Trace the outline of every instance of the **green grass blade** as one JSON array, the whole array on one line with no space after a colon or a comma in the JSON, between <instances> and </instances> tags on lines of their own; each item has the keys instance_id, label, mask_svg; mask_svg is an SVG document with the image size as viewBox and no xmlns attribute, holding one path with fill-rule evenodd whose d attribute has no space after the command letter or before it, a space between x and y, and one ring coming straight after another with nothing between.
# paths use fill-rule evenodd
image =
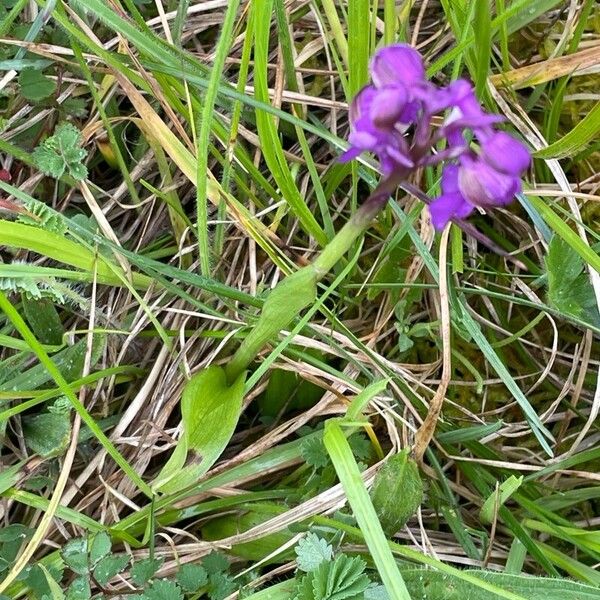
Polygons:
<instances>
[{"instance_id":1,"label":"green grass blade","mask_svg":"<svg viewBox=\"0 0 600 600\"><path fill-rule=\"evenodd\" d=\"M199 242L199 248L201 272L205 277L211 274L208 229L208 202L207 189L208 179L206 175L208 168L209 142L213 117L214 106L225 62L231 43L231 38L240 0L229 0L226 13L223 21L209 80L203 103L200 124L200 129L197 142L197 175L196 179L197 195L197 234Z\"/></svg>"},{"instance_id":2,"label":"green grass blade","mask_svg":"<svg viewBox=\"0 0 600 600\"><path fill-rule=\"evenodd\" d=\"M369 77L368 72L368 68L370 53L370 9L369 0L349 0L348 5L348 57L349 79L349 92L352 97L367 83Z\"/></svg>"},{"instance_id":3,"label":"green grass blade","mask_svg":"<svg viewBox=\"0 0 600 600\"><path fill-rule=\"evenodd\" d=\"M473 24L475 43L475 72L476 92L477 96L481 98L485 90L487 81L490 64L492 48L491 39L491 13L490 0L475 0L475 11Z\"/></svg>"},{"instance_id":4,"label":"green grass blade","mask_svg":"<svg viewBox=\"0 0 600 600\"><path fill-rule=\"evenodd\" d=\"M271 117L262 110L256 110L256 124L261 143L261 149L266 162L286 201L307 232L311 234L320 245L325 245L327 241L327 236L304 201L297 187L285 158L277 129ZM268 51L270 32L270 23L273 6L273 0L265 0L258 13L256 4L252 5L254 23L255 27L254 35L255 43L254 53L255 65L255 93L258 100L264 103L269 103L267 75L268 63Z\"/></svg>"},{"instance_id":5,"label":"green grass blade","mask_svg":"<svg viewBox=\"0 0 600 600\"><path fill-rule=\"evenodd\" d=\"M539 198L534 196L527 197L553 231L569 244L589 266L600 273L600 256L588 245L582 240L576 232L572 230L564 220L552 210L551 206Z\"/></svg>"},{"instance_id":6,"label":"green grass blade","mask_svg":"<svg viewBox=\"0 0 600 600\"><path fill-rule=\"evenodd\" d=\"M581 121L580 121L561 138L555 142L544 148L535 152L534 157L542 159L559 159L573 156L583 149L591 142L596 139L600 130L600 102L598 102Z\"/></svg>"},{"instance_id":7,"label":"green grass blade","mask_svg":"<svg viewBox=\"0 0 600 600\"><path fill-rule=\"evenodd\" d=\"M392 553L364 483L348 442L339 423L333 419L326 422L323 440L345 492L354 515L363 534L371 555L388 593L390 600L410 600L410 596Z\"/></svg>"}]
</instances>

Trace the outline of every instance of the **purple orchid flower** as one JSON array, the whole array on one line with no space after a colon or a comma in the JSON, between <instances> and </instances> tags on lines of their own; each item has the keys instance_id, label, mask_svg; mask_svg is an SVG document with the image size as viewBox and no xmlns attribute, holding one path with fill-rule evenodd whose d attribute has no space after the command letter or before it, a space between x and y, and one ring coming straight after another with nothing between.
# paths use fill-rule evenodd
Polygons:
<instances>
[{"instance_id":1,"label":"purple orchid flower","mask_svg":"<svg viewBox=\"0 0 600 600\"><path fill-rule=\"evenodd\" d=\"M442 194L429 203L433 226L440 231L451 220L461 221L468 217L476 207L489 208L509 204L521 189L521 175L530 165L531 155L522 143L505 132L494 130L503 117L484 112L476 97L472 85L461 78L444 87L439 87L426 80L423 60L418 51L406 44L397 44L380 49L374 56L370 65L372 83L364 87L350 104L350 149L339 158L343 163L355 158L363 152L371 152L376 155L385 178L391 181L405 178L414 169L444 162L442 178ZM446 115L440 128L433 128L433 117L442 113ZM446 148L438 152L432 152L440 141L446 141Z\"/></svg>"}]
</instances>

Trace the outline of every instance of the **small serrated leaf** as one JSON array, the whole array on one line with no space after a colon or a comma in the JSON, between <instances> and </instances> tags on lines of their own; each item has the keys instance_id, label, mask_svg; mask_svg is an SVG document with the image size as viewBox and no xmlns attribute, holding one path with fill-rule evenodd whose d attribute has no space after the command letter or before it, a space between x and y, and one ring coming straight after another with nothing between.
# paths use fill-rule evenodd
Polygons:
<instances>
[{"instance_id":1,"label":"small serrated leaf","mask_svg":"<svg viewBox=\"0 0 600 600\"><path fill-rule=\"evenodd\" d=\"M69 444L71 436L71 423L69 415L64 414L42 413L37 415L23 419L23 432L26 444L32 451L43 457L55 456L61 454Z\"/></svg>"},{"instance_id":2,"label":"small serrated leaf","mask_svg":"<svg viewBox=\"0 0 600 600\"><path fill-rule=\"evenodd\" d=\"M86 538L75 538L68 541L63 547L61 552L61 556L66 565L76 574L83 575L89 572L88 553L88 543Z\"/></svg>"},{"instance_id":3,"label":"small serrated leaf","mask_svg":"<svg viewBox=\"0 0 600 600\"><path fill-rule=\"evenodd\" d=\"M371 455L372 446L370 441L362 434L358 433L351 435L348 439L352 452L357 459L365 461L369 459Z\"/></svg>"},{"instance_id":4,"label":"small serrated leaf","mask_svg":"<svg viewBox=\"0 0 600 600\"><path fill-rule=\"evenodd\" d=\"M194 593L196 592L208 582L208 574L206 570L203 566L195 564L184 564L177 574L176 579L180 586L187 592Z\"/></svg>"},{"instance_id":5,"label":"small serrated leaf","mask_svg":"<svg viewBox=\"0 0 600 600\"><path fill-rule=\"evenodd\" d=\"M91 597L91 590L88 577L79 577L74 579L67 589L66 594L66 600L89 600Z\"/></svg>"},{"instance_id":6,"label":"small serrated leaf","mask_svg":"<svg viewBox=\"0 0 600 600\"><path fill-rule=\"evenodd\" d=\"M315 468L323 468L330 464L330 459L322 440L322 436L315 435L303 440L300 447L300 454L307 464Z\"/></svg>"},{"instance_id":7,"label":"small serrated leaf","mask_svg":"<svg viewBox=\"0 0 600 600\"><path fill-rule=\"evenodd\" d=\"M104 530L95 535L90 545L89 556L90 564L93 566L100 560L109 554L112 546L111 538Z\"/></svg>"},{"instance_id":8,"label":"small serrated leaf","mask_svg":"<svg viewBox=\"0 0 600 600\"><path fill-rule=\"evenodd\" d=\"M99 584L104 585L109 582L112 578L125 569L129 561L129 556L125 555L110 555L103 558L98 562L93 571L94 577Z\"/></svg>"},{"instance_id":9,"label":"small serrated leaf","mask_svg":"<svg viewBox=\"0 0 600 600\"><path fill-rule=\"evenodd\" d=\"M314 574L310 573L301 578L298 583L295 590L295 595L292 600L315 600L313 593L313 584Z\"/></svg>"},{"instance_id":10,"label":"small serrated leaf","mask_svg":"<svg viewBox=\"0 0 600 600\"><path fill-rule=\"evenodd\" d=\"M66 163L68 164L81 162L87 155L87 151L77 145L62 148L62 153ZM80 143L80 139L77 139L76 144Z\"/></svg>"},{"instance_id":11,"label":"small serrated leaf","mask_svg":"<svg viewBox=\"0 0 600 600\"><path fill-rule=\"evenodd\" d=\"M236 590L236 585L231 576L226 573L220 572L209 574L208 589L208 595L211 600L223 600Z\"/></svg>"},{"instance_id":12,"label":"small serrated leaf","mask_svg":"<svg viewBox=\"0 0 600 600\"><path fill-rule=\"evenodd\" d=\"M62 176L67 166L71 175L77 179L84 179L87 175L87 169L81 162L87 154L86 150L81 147L81 132L72 124L68 122L62 122L57 126L53 135L48 138L34 150L33 156L36 166L45 173L56 178Z\"/></svg>"},{"instance_id":13,"label":"small serrated leaf","mask_svg":"<svg viewBox=\"0 0 600 600\"><path fill-rule=\"evenodd\" d=\"M367 564L359 557L350 557L340 553L333 562L323 562L313 573L313 591L315 600L363 600L365 591L371 582L364 572Z\"/></svg>"},{"instance_id":14,"label":"small serrated leaf","mask_svg":"<svg viewBox=\"0 0 600 600\"><path fill-rule=\"evenodd\" d=\"M39 70L31 69L25 69L21 71L18 81L21 89L21 93L24 98L31 101L38 101L48 97L53 94L56 89L56 82L43 75Z\"/></svg>"},{"instance_id":15,"label":"small serrated leaf","mask_svg":"<svg viewBox=\"0 0 600 600\"><path fill-rule=\"evenodd\" d=\"M164 561L164 558L147 558L135 562L130 570L131 579L136 586L140 587L146 584L155 574L159 569Z\"/></svg>"},{"instance_id":16,"label":"small serrated leaf","mask_svg":"<svg viewBox=\"0 0 600 600\"><path fill-rule=\"evenodd\" d=\"M66 165L62 157L49 147L45 146L38 146L33 152L32 156L37 168L45 174L55 178L60 178L64 173Z\"/></svg>"},{"instance_id":17,"label":"small serrated leaf","mask_svg":"<svg viewBox=\"0 0 600 600\"><path fill-rule=\"evenodd\" d=\"M206 571L209 575L214 573L223 572L228 570L230 565L228 559L220 552L213 551L202 559L202 566Z\"/></svg>"},{"instance_id":18,"label":"small serrated leaf","mask_svg":"<svg viewBox=\"0 0 600 600\"><path fill-rule=\"evenodd\" d=\"M146 600L183 600L183 593L177 584L171 581L165 579L161 579L152 582L151 586L147 589L142 597Z\"/></svg>"},{"instance_id":19,"label":"small serrated leaf","mask_svg":"<svg viewBox=\"0 0 600 600\"><path fill-rule=\"evenodd\" d=\"M297 557L296 561L298 567L301 571L308 572L316 570L322 562L331 561L333 557L333 548L323 539L313 533L309 533L308 535L301 539L295 549Z\"/></svg>"},{"instance_id":20,"label":"small serrated leaf","mask_svg":"<svg viewBox=\"0 0 600 600\"><path fill-rule=\"evenodd\" d=\"M81 144L81 131L71 123L63 120L56 128L52 137L53 137L58 148L64 155Z\"/></svg>"},{"instance_id":21,"label":"small serrated leaf","mask_svg":"<svg viewBox=\"0 0 600 600\"><path fill-rule=\"evenodd\" d=\"M81 163L77 163L73 162L74 163L68 163L67 167L70 175L75 179L79 181L86 179L88 172L86 165Z\"/></svg>"}]
</instances>

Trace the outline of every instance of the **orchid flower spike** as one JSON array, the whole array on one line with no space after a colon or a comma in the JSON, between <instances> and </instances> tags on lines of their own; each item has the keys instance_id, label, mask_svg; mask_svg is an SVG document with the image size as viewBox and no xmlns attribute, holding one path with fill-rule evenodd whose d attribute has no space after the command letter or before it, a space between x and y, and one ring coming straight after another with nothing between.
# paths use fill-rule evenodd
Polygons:
<instances>
[{"instance_id":1,"label":"orchid flower spike","mask_svg":"<svg viewBox=\"0 0 600 600\"><path fill-rule=\"evenodd\" d=\"M531 154L521 141L494 127L504 119L500 116L486 113L478 102L472 85L461 78L442 88L427 81L422 56L408 44L396 44L381 49L373 56L370 66L371 82L357 94L350 106L350 149L340 157L340 162L347 162L365 152L371 152L378 158L383 176L397 181L405 178L416 168L443 163L442 194L430 201L429 208L434 228L442 230L450 220L465 220L476 207L490 208L509 204L521 190L521 175L531 164ZM433 117L441 113L445 115L441 126L434 128ZM445 148L436 152L436 146L444 141Z\"/></svg>"}]
</instances>

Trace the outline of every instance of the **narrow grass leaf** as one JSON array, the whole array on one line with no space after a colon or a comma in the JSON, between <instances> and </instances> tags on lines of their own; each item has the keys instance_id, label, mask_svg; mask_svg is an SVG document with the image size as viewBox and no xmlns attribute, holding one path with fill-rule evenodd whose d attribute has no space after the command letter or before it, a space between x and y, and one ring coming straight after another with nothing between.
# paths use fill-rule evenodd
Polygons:
<instances>
[{"instance_id":1,"label":"narrow grass leaf","mask_svg":"<svg viewBox=\"0 0 600 600\"><path fill-rule=\"evenodd\" d=\"M326 422L323 440L345 492L354 515L364 536L371 555L391 600L410 600L410 595L408 591L388 545L387 540L361 476L350 446L338 421L330 420Z\"/></svg>"},{"instance_id":2,"label":"narrow grass leaf","mask_svg":"<svg viewBox=\"0 0 600 600\"><path fill-rule=\"evenodd\" d=\"M207 178L210 134L213 120L213 112L219 84L227 55L230 48L233 28L240 0L228 0L227 9L224 17L206 92L203 102L197 146L197 175L196 179L197 195L197 232L199 243L199 247L201 271L204 276L210 276L210 259L209 252L207 195L208 176Z\"/></svg>"},{"instance_id":3,"label":"narrow grass leaf","mask_svg":"<svg viewBox=\"0 0 600 600\"><path fill-rule=\"evenodd\" d=\"M534 207L539 212L546 222L555 233L568 243L571 248L576 251L583 260L591 267L595 270L600 273L600 257L590 246L585 243L573 229L554 211L550 205L539 198L534 196L529 196L529 199Z\"/></svg>"},{"instance_id":4,"label":"narrow grass leaf","mask_svg":"<svg viewBox=\"0 0 600 600\"><path fill-rule=\"evenodd\" d=\"M96 271L98 282L121 287L125 284L115 273L121 271L123 279L127 278L121 268L113 264L103 255L96 255L76 242L59 235L44 230L37 227L10 221L0 220L0 238L4 246L32 251L52 259L83 270L89 273ZM133 285L141 289L146 289L151 284L151 279L139 273L132 273Z\"/></svg>"},{"instance_id":5,"label":"narrow grass leaf","mask_svg":"<svg viewBox=\"0 0 600 600\"><path fill-rule=\"evenodd\" d=\"M600 130L600 102L598 102L581 121L580 121L561 138L547 147L535 152L534 157L542 159L559 159L573 156L583 149L592 141L596 139ZM600 51L598 55L600 58Z\"/></svg>"},{"instance_id":6,"label":"narrow grass leaf","mask_svg":"<svg viewBox=\"0 0 600 600\"><path fill-rule=\"evenodd\" d=\"M546 439L553 439L551 434L544 426L531 404L510 374L507 368L492 347L487 339L483 334L479 326L464 307L460 303L460 316L462 323L466 328L490 364L501 378L504 383L520 406L537 439L545 451L551 456L553 456L553 452Z\"/></svg>"},{"instance_id":7,"label":"narrow grass leaf","mask_svg":"<svg viewBox=\"0 0 600 600\"><path fill-rule=\"evenodd\" d=\"M491 29L491 11L490 0L475 0L475 11L473 25L475 44L475 72L476 92L479 98L481 97L486 88L492 50Z\"/></svg>"},{"instance_id":8,"label":"narrow grass leaf","mask_svg":"<svg viewBox=\"0 0 600 600\"><path fill-rule=\"evenodd\" d=\"M522 575L512 575L490 571L469 569L466 572L498 586L508 591L516 593L529 600L590 600L598 598L598 590L588 585L584 585L562 578L547 578ZM473 585L464 583L445 575L421 569L402 570L409 589L415 598L461 598L477 600L497 600L499 595L479 589Z\"/></svg>"},{"instance_id":9,"label":"narrow grass leaf","mask_svg":"<svg viewBox=\"0 0 600 600\"><path fill-rule=\"evenodd\" d=\"M266 162L286 201L307 232L321 245L325 245L328 239L325 233L304 201L297 187L284 154L278 131L271 117L259 108L256 112L256 124L261 144L261 150ZM254 26L255 90L256 98L263 103L269 104L268 83L268 58L270 31L270 22L273 6L273 0L265 0L258 13L257 4L252 4Z\"/></svg>"},{"instance_id":10,"label":"narrow grass leaf","mask_svg":"<svg viewBox=\"0 0 600 600\"><path fill-rule=\"evenodd\" d=\"M552 58L492 76L491 80L493 84L499 87L510 87L515 90L548 82L562 77L575 75L597 65L600 52L600 47L594 46L568 55Z\"/></svg>"},{"instance_id":11,"label":"narrow grass leaf","mask_svg":"<svg viewBox=\"0 0 600 600\"><path fill-rule=\"evenodd\" d=\"M502 506L521 485L523 482L523 477L515 477L513 474L500 485L497 492L495 492L486 499L480 510L480 518L483 523L491 523L493 520L494 514L499 506Z\"/></svg>"},{"instance_id":12,"label":"narrow grass leaf","mask_svg":"<svg viewBox=\"0 0 600 600\"><path fill-rule=\"evenodd\" d=\"M349 0L348 5L348 46L349 92L352 97L368 82L368 66L370 54L370 5L369 0Z\"/></svg>"}]
</instances>

